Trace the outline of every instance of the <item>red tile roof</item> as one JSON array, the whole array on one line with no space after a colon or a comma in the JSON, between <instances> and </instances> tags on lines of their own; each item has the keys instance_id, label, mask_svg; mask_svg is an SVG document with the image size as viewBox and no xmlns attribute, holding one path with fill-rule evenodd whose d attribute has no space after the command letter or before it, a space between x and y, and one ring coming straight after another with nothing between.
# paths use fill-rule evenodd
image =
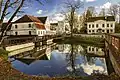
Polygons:
<instances>
[{"instance_id":1,"label":"red tile roof","mask_svg":"<svg viewBox=\"0 0 120 80\"><path fill-rule=\"evenodd\" d=\"M38 18L33 16L27 15L33 22L37 22L42 23Z\"/></svg>"},{"instance_id":2,"label":"red tile roof","mask_svg":"<svg viewBox=\"0 0 120 80\"><path fill-rule=\"evenodd\" d=\"M30 15L24 15L24 16L14 22L15 23L19 23L32 22L37 22L42 23L38 18Z\"/></svg>"},{"instance_id":3,"label":"red tile roof","mask_svg":"<svg viewBox=\"0 0 120 80\"><path fill-rule=\"evenodd\" d=\"M41 29L45 29L45 26L44 25L39 23L35 23L36 27L36 28Z\"/></svg>"}]
</instances>

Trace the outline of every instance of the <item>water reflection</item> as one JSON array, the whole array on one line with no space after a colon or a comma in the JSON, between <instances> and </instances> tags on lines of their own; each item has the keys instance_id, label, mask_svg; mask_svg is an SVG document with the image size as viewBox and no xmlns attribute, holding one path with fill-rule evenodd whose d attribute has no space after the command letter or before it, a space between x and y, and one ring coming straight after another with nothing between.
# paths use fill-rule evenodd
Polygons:
<instances>
[{"instance_id":1,"label":"water reflection","mask_svg":"<svg viewBox=\"0 0 120 80\"><path fill-rule=\"evenodd\" d=\"M32 75L43 75L54 76L59 75L72 74L84 76L91 75L92 73L96 73L98 72L107 74L107 70L106 65L105 58L98 56L100 57L95 57L101 53L104 54L104 53L101 48L90 46L84 46L84 47L80 45L68 44L57 44L55 45L47 46L42 50L34 52L29 55L25 56L19 58L19 56L13 58L16 60L12 62L13 67L25 73ZM93 53L97 55L89 56L89 53ZM94 47L94 52L93 50Z\"/></svg>"}]
</instances>

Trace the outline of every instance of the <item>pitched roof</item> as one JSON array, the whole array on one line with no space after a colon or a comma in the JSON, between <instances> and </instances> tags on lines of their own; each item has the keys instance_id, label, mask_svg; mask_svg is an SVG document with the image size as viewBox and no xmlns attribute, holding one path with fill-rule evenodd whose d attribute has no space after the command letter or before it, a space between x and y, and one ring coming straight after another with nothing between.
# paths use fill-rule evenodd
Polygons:
<instances>
[{"instance_id":1,"label":"pitched roof","mask_svg":"<svg viewBox=\"0 0 120 80\"><path fill-rule=\"evenodd\" d=\"M88 22L93 22L98 20L102 20L111 21L115 21L115 20L114 16L105 16L107 17L103 16L105 17L89 17L87 21Z\"/></svg>"},{"instance_id":2,"label":"pitched roof","mask_svg":"<svg viewBox=\"0 0 120 80\"><path fill-rule=\"evenodd\" d=\"M47 16L45 17L37 17L44 25L47 19Z\"/></svg>"},{"instance_id":3,"label":"pitched roof","mask_svg":"<svg viewBox=\"0 0 120 80\"><path fill-rule=\"evenodd\" d=\"M31 22L37 22L41 23L41 21L36 17L28 15L24 15L24 16L14 22L14 23L18 23Z\"/></svg>"},{"instance_id":4,"label":"pitched roof","mask_svg":"<svg viewBox=\"0 0 120 80\"><path fill-rule=\"evenodd\" d=\"M45 26L40 24L41 23L35 23L36 28L41 29L45 29Z\"/></svg>"}]
</instances>

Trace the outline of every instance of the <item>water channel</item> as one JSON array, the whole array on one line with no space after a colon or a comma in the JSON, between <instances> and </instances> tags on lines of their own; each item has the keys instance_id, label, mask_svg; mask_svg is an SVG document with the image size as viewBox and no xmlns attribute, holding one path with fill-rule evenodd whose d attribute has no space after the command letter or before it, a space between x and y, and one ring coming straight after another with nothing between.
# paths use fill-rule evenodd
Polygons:
<instances>
[{"instance_id":1,"label":"water channel","mask_svg":"<svg viewBox=\"0 0 120 80\"><path fill-rule=\"evenodd\" d=\"M21 54L28 54L23 56L18 56L10 58L8 59L11 61L13 68L14 68L24 73L31 75L46 75L51 77L56 76L60 76L64 75L73 74L81 76L87 76L92 74L93 73L98 73L108 74L106 63L105 57L104 56L104 52L103 48L98 47L94 46L84 45L86 46L79 44L80 45L72 44L53 44L55 45L51 45L47 46L41 50L40 51L36 50L38 51L32 53L28 51Z\"/></svg>"}]
</instances>

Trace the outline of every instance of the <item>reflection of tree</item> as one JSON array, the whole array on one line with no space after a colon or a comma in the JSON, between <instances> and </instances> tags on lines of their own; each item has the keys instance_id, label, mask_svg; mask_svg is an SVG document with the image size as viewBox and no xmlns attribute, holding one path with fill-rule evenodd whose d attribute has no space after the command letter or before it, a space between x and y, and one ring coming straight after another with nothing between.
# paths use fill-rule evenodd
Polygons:
<instances>
[{"instance_id":1,"label":"reflection of tree","mask_svg":"<svg viewBox=\"0 0 120 80\"><path fill-rule=\"evenodd\" d=\"M66 59L68 60L68 66L71 67L72 71L71 69L73 75L76 71L75 64L76 56L79 52L79 45L75 45L71 44L69 51L69 54L66 55Z\"/></svg>"}]
</instances>

